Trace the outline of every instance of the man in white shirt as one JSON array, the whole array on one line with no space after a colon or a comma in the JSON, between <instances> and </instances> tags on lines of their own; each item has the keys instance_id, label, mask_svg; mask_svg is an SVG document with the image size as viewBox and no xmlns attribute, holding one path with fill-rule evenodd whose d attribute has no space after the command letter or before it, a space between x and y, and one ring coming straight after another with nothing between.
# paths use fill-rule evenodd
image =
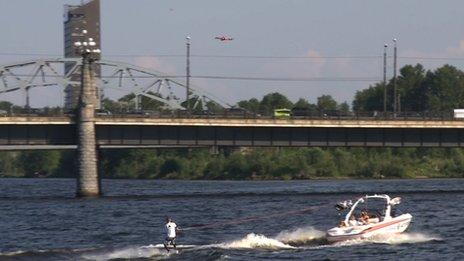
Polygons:
<instances>
[{"instance_id":1,"label":"man in white shirt","mask_svg":"<svg viewBox=\"0 0 464 261\"><path fill-rule=\"evenodd\" d=\"M165 249L169 252L169 250L168 246L171 245L172 245L175 250L176 246L176 242L175 244L176 237L176 233L179 229L176 224L173 221L171 218L167 217L166 220L165 228L166 232L166 238L164 244Z\"/></svg>"},{"instance_id":2,"label":"man in white shirt","mask_svg":"<svg viewBox=\"0 0 464 261\"><path fill-rule=\"evenodd\" d=\"M357 221L354 215L351 215L348 222L349 226L356 226L360 225L360 222Z\"/></svg>"}]
</instances>

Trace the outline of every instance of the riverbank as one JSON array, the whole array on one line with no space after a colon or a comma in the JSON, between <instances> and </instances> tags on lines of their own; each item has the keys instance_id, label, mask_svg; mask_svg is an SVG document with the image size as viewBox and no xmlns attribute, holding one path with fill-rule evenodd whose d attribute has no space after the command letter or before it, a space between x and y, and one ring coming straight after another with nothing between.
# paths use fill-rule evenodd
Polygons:
<instances>
[{"instance_id":1,"label":"riverbank","mask_svg":"<svg viewBox=\"0 0 464 261\"><path fill-rule=\"evenodd\" d=\"M102 178L145 179L209 180L286 180L349 179L440 178L459 178L464 177L464 150L456 148L435 148L431 149L417 148L262 148L230 149L226 148L220 150L218 154L213 154L207 149L168 149L164 150L148 149L118 150L101 150L99 156L99 167ZM0 175L18 177L75 177L75 151L22 151L20 152L0 152Z\"/></svg>"}]
</instances>

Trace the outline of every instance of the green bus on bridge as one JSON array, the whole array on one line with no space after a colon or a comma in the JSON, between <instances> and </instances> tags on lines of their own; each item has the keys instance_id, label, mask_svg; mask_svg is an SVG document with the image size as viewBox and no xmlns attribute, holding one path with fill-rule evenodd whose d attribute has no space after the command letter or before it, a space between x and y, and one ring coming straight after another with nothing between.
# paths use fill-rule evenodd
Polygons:
<instances>
[{"instance_id":1,"label":"green bus on bridge","mask_svg":"<svg viewBox=\"0 0 464 261\"><path fill-rule=\"evenodd\" d=\"M289 109L275 109L274 112L273 116L276 118L287 118L291 117L291 110Z\"/></svg>"}]
</instances>

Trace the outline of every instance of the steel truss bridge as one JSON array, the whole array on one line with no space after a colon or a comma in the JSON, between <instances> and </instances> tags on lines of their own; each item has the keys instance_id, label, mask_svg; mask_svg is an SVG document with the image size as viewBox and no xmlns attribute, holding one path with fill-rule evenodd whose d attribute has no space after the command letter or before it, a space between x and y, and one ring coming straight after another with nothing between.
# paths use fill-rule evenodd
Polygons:
<instances>
[{"instance_id":1,"label":"steel truss bridge","mask_svg":"<svg viewBox=\"0 0 464 261\"><path fill-rule=\"evenodd\" d=\"M301 146L392 147L464 147L464 120L450 117L426 117L427 115L415 115L400 117L398 115L379 117L340 116L321 115L315 118L310 116L285 118L272 118L259 115L251 116L245 113L218 115L192 115L175 112L171 110L163 114L146 116L124 115L99 115L95 118L96 142L99 147L171 147L182 146L186 147L205 146L297 147ZM78 142L76 132L78 123L72 115L66 115L50 117L39 117L35 115L10 115L2 114L0 118L0 149L21 149L58 148L65 147L74 148ZM135 101L144 96L162 103L169 109L184 109L178 96L186 93L186 85L172 77L156 71L118 62L98 61L103 76L95 79L99 90L118 89L135 95ZM80 88L81 83L78 77L82 63L80 58L42 59L0 66L0 94L18 91L24 93L29 105L29 92L31 88L54 86L63 90L69 86ZM196 103L204 106L208 102L213 102L223 107L228 105L194 85L191 91ZM67 74L63 74L65 64L70 69Z\"/></svg>"},{"instance_id":2,"label":"steel truss bridge","mask_svg":"<svg viewBox=\"0 0 464 261\"><path fill-rule=\"evenodd\" d=\"M134 94L135 109L140 110L142 96L155 100L162 103L166 109L187 109L181 104L185 99L178 98L186 95L186 85L174 76L169 76L165 74L154 70L133 65L127 63L101 60L95 62L101 69L102 76L96 78L96 84L99 91L104 92L107 90L117 90L129 94ZM39 59L4 65L0 65L0 95L6 93L19 91L24 94L26 107L29 107L31 98L29 93L32 88L45 87L56 87L60 88L64 91L69 85L73 88L80 88L81 83L80 79L82 60L81 58L59 58L55 59ZM190 85L190 102L192 109L201 106L204 110L207 103L212 102L224 108L231 107L228 104L212 94L205 91L199 87ZM71 68L68 73L64 74L64 66Z\"/></svg>"}]
</instances>

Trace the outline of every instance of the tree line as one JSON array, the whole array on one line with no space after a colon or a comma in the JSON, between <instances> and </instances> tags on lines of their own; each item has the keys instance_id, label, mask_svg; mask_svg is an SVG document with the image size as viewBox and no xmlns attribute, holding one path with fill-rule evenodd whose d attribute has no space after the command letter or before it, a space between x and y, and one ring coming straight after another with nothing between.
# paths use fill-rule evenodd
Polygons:
<instances>
[{"instance_id":1,"label":"tree line","mask_svg":"<svg viewBox=\"0 0 464 261\"><path fill-rule=\"evenodd\" d=\"M436 148L432 149L418 148L263 148L241 149L223 148L217 154L213 154L207 149L151 149L105 150L101 151L99 157L99 170L103 178L136 179L201 179L224 180L254 180L344 178L406 178L435 177L464 177L464 150L455 148ZM66 178L75 177L75 151L25 151L23 152L0 152L0 177L59 177Z\"/></svg>"},{"instance_id":2,"label":"tree line","mask_svg":"<svg viewBox=\"0 0 464 261\"><path fill-rule=\"evenodd\" d=\"M407 65L401 68L399 76L397 78L397 86L400 111L422 112L427 111L450 112L454 109L460 108L464 108L464 72L453 66L449 65L445 65L434 70L426 70L420 63L415 65ZM384 83L376 83L368 88L357 92L353 102L353 110L358 111L383 111ZM393 101L393 78L386 83L387 93L387 110L392 111Z\"/></svg>"}]
</instances>

